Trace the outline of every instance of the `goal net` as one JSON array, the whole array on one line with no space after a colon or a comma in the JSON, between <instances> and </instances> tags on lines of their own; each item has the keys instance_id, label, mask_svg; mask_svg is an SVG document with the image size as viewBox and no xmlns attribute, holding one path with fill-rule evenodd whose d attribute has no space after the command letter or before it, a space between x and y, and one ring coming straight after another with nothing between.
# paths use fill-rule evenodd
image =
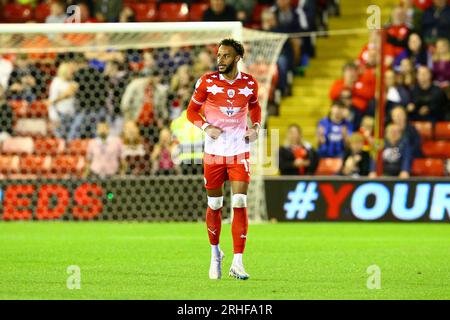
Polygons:
<instances>
[{"instance_id":1,"label":"goal net","mask_svg":"<svg viewBox=\"0 0 450 320\"><path fill-rule=\"evenodd\" d=\"M241 69L255 76L260 84L259 96L264 124L268 101L273 97L276 72L276 61L286 37L282 35L262 32L243 28L240 22L206 23L185 23L57 24L3 24L0 35L0 102L2 106L1 125L0 186L3 190L4 204L1 214L4 220L23 219L118 219L195 221L204 219L206 205L202 171L202 149L203 133L187 121L185 111L196 81L203 73L215 70L215 55L217 43L224 38L231 37L243 41L246 51ZM252 146L252 181L249 193L249 218L254 221L265 220L266 214L263 175L264 168L271 157L266 154L265 134L263 130L259 141ZM226 201L224 215L228 215L230 201Z\"/></svg>"}]
</instances>

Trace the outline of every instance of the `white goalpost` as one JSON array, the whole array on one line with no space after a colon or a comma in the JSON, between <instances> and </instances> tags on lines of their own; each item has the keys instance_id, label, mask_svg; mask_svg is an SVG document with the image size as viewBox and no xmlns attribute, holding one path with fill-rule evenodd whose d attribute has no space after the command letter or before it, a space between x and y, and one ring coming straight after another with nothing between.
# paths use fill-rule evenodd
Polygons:
<instances>
[{"instance_id":1,"label":"white goalpost","mask_svg":"<svg viewBox=\"0 0 450 320\"><path fill-rule=\"evenodd\" d=\"M272 84L272 78L276 71L276 61L288 36L243 28L241 22L172 22L168 23L85 23L51 24L0 24L0 56L32 54L38 56L48 54L58 55L70 52L80 54L96 52L117 52L122 53L132 50L169 50L173 48L187 48L188 53L191 63L196 61L197 54L216 44L226 37L232 37L244 43L246 53L241 68L255 76L259 83L260 102L262 109L262 127L265 128L267 113L267 105ZM254 221L263 221L267 219L263 173L264 159L268 158L264 152L266 148L265 133L259 139L252 149L252 180L248 198L249 212L249 220ZM178 66L165 65L163 58L161 64L156 63L157 71L168 75L166 87L170 87L171 77L176 73ZM176 187L176 176L168 178L174 180L161 192L171 195L171 202L178 202L177 197L187 196L184 194L178 195ZM151 217L156 216L151 212L134 212L138 216ZM133 181L133 173L126 175L129 182ZM99 93L100 88L94 88L94 95ZM191 206L187 210L198 210L196 206ZM158 202L158 197L153 194L153 200ZM170 219L171 214L167 212L167 218ZM40 99L47 98L44 93ZM148 210L144 207L142 211ZM82 92L77 93L82 96Z\"/></svg>"}]
</instances>

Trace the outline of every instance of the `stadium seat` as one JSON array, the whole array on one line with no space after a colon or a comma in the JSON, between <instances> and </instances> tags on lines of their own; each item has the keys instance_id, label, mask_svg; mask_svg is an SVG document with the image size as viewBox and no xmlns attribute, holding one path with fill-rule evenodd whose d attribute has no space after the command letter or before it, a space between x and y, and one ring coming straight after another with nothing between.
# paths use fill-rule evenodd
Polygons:
<instances>
[{"instance_id":1,"label":"stadium seat","mask_svg":"<svg viewBox=\"0 0 450 320\"><path fill-rule=\"evenodd\" d=\"M450 122L437 122L435 126L435 139L450 139Z\"/></svg>"},{"instance_id":2,"label":"stadium seat","mask_svg":"<svg viewBox=\"0 0 450 320\"><path fill-rule=\"evenodd\" d=\"M51 11L51 5L48 3L44 3L38 4L35 9L34 14L35 20L40 23L41 23L45 22L46 18L50 15Z\"/></svg>"},{"instance_id":3,"label":"stadium seat","mask_svg":"<svg viewBox=\"0 0 450 320\"><path fill-rule=\"evenodd\" d=\"M88 139L77 139L69 142L66 151L67 149L67 153L73 155L86 155L87 151L87 148L90 140Z\"/></svg>"},{"instance_id":4,"label":"stadium seat","mask_svg":"<svg viewBox=\"0 0 450 320\"><path fill-rule=\"evenodd\" d=\"M44 174L49 172L51 161L51 157L49 156L27 155L25 156L20 158L20 162L19 166L20 168L20 172L24 174Z\"/></svg>"},{"instance_id":5,"label":"stadium seat","mask_svg":"<svg viewBox=\"0 0 450 320\"><path fill-rule=\"evenodd\" d=\"M130 4L130 6L135 13L136 21L139 22L153 22L157 20L157 4L155 3L134 3Z\"/></svg>"},{"instance_id":6,"label":"stadium seat","mask_svg":"<svg viewBox=\"0 0 450 320\"><path fill-rule=\"evenodd\" d=\"M2 145L2 152L8 154L30 154L34 152L34 142L32 138L30 137L12 137L5 140Z\"/></svg>"},{"instance_id":7,"label":"stadium seat","mask_svg":"<svg viewBox=\"0 0 450 320\"><path fill-rule=\"evenodd\" d=\"M24 23L33 19L33 10L31 5L24 5L13 3L8 3L10 4L5 4L3 8L2 9L2 20L7 23Z\"/></svg>"},{"instance_id":8,"label":"stadium seat","mask_svg":"<svg viewBox=\"0 0 450 320\"><path fill-rule=\"evenodd\" d=\"M443 176L445 171L444 166L444 161L441 159L425 158L423 159L416 159L413 161L412 168L412 175L417 176L437 176L435 177Z\"/></svg>"},{"instance_id":9,"label":"stadium seat","mask_svg":"<svg viewBox=\"0 0 450 320\"><path fill-rule=\"evenodd\" d=\"M64 152L65 141L63 139L57 138L39 138L35 140L34 145L35 153L39 155L54 155L59 154Z\"/></svg>"},{"instance_id":10,"label":"stadium seat","mask_svg":"<svg viewBox=\"0 0 450 320\"><path fill-rule=\"evenodd\" d=\"M8 103L11 107L16 118L25 117L28 111L28 107L29 105L27 101L25 100L9 100Z\"/></svg>"},{"instance_id":11,"label":"stadium seat","mask_svg":"<svg viewBox=\"0 0 450 320\"><path fill-rule=\"evenodd\" d=\"M412 123L419 133L423 141L428 140L429 140L433 138L433 126L431 122L425 121L416 121Z\"/></svg>"},{"instance_id":12,"label":"stadium seat","mask_svg":"<svg viewBox=\"0 0 450 320\"><path fill-rule=\"evenodd\" d=\"M264 4L257 4L254 9L252 15L252 22L255 23L260 24L262 20L262 13L265 9L270 7L270 5Z\"/></svg>"},{"instance_id":13,"label":"stadium seat","mask_svg":"<svg viewBox=\"0 0 450 320\"><path fill-rule=\"evenodd\" d=\"M51 174L55 174L59 177L66 175L72 175L81 176L83 172L85 163L84 157L80 156L66 155L58 155L52 159L51 168Z\"/></svg>"},{"instance_id":14,"label":"stadium seat","mask_svg":"<svg viewBox=\"0 0 450 320\"><path fill-rule=\"evenodd\" d=\"M338 173L342 166L342 159L340 158L321 158L319 162L316 172L316 175L334 175Z\"/></svg>"},{"instance_id":15,"label":"stadium seat","mask_svg":"<svg viewBox=\"0 0 450 320\"><path fill-rule=\"evenodd\" d=\"M189 12L191 21L202 21L203 15L206 10L209 6L209 4L207 3L195 3L191 5Z\"/></svg>"},{"instance_id":16,"label":"stadium seat","mask_svg":"<svg viewBox=\"0 0 450 320\"><path fill-rule=\"evenodd\" d=\"M18 172L19 164L19 157L15 155L0 155L0 172L3 174L15 173Z\"/></svg>"},{"instance_id":17,"label":"stadium seat","mask_svg":"<svg viewBox=\"0 0 450 320\"><path fill-rule=\"evenodd\" d=\"M180 22L189 20L189 6L185 3L161 3L159 6L159 21L164 22Z\"/></svg>"},{"instance_id":18,"label":"stadium seat","mask_svg":"<svg viewBox=\"0 0 450 320\"><path fill-rule=\"evenodd\" d=\"M46 117L48 116L48 112L47 105L42 101L35 101L29 106L27 114L30 117Z\"/></svg>"},{"instance_id":19,"label":"stadium seat","mask_svg":"<svg viewBox=\"0 0 450 320\"><path fill-rule=\"evenodd\" d=\"M450 158L450 141L440 140L436 140L438 141L425 141L422 145L422 152L426 157L433 158Z\"/></svg>"},{"instance_id":20,"label":"stadium seat","mask_svg":"<svg viewBox=\"0 0 450 320\"><path fill-rule=\"evenodd\" d=\"M48 132L48 128L46 119L42 118L20 118L22 119L18 119L15 126L15 133L19 135L46 136Z\"/></svg>"}]
</instances>

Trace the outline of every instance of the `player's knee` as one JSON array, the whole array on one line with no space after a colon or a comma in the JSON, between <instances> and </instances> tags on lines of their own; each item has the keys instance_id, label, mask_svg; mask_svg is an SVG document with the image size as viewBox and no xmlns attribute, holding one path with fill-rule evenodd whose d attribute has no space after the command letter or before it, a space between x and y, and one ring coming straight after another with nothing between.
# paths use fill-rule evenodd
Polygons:
<instances>
[{"instance_id":1,"label":"player's knee","mask_svg":"<svg viewBox=\"0 0 450 320\"><path fill-rule=\"evenodd\" d=\"M247 207L247 195L245 194L234 194L232 198L232 207L235 208L243 208Z\"/></svg>"},{"instance_id":2,"label":"player's knee","mask_svg":"<svg viewBox=\"0 0 450 320\"><path fill-rule=\"evenodd\" d=\"M218 210L223 207L223 196L219 197L212 197L208 196L208 206L213 210Z\"/></svg>"}]
</instances>

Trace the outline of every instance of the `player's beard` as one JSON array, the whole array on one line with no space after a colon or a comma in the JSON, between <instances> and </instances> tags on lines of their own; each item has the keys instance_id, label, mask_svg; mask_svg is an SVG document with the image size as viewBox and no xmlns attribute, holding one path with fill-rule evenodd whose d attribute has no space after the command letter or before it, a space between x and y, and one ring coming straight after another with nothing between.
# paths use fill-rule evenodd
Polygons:
<instances>
[{"instance_id":1,"label":"player's beard","mask_svg":"<svg viewBox=\"0 0 450 320\"><path fill-rule=\"evenodd\" d=\"M226 67L224 71L220 71L219 66L218 69L219 73L221 74L225 74L229 73L233 70L234 64L232 63L230 64Z\"/></svg>"}]
</instances>

